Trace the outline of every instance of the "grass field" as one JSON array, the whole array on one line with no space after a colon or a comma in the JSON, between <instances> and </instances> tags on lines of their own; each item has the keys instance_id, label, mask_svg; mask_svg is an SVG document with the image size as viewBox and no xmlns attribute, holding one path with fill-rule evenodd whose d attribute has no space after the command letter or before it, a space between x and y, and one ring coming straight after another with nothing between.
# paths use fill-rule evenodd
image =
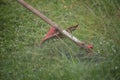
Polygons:
<instances>
[{"instance_id":1,"label":"grass field","mask_svg":"<svg viewBox=\"0 0 120 80\"><path fill-rule=\"evenodd\" d=\"M21 5L15 0L0 0L0 52L1 50L0 57L0 80L120 80L120 1L118 0L61 0L24 0L34 7L39 10L55 22L64 29L68 28L67 27L79 24L79 28L75 31L72 34L78 38L78 39L94 46L94 56L84 56L86 55L81 56L81 54L85 54L85 51L81 49L77 46L73 42L66 38L57 40L50 40L45 43L42 47L38 46L40 41L47 32L50 26Z\"/></svg>"}]
</instances>

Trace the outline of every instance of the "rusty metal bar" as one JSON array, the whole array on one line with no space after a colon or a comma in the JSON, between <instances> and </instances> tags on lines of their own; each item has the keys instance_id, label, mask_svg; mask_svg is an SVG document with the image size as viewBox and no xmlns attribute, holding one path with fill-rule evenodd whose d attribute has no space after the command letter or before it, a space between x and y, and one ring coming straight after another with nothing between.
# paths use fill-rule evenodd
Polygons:
<instances>
[{"instance_id":1,"label":"rusty metal bar","mask_svg":"<svg viewBox=\"0 0 120 80\"><path fill-rule=\"evenodd\" d=\"M60 29L60 26L59 26L54 22L48 18L39 11L34 8L23 0L18 0L19 4L20 2L21 4L32 12L39 17L50 25L55 28L59 31L64 35L74 42L82 48L86 49L87 51L91 51L91 48L90 50L84 42L82 42L72 35L65 30L64 31L61 27Z\"/></svg>"}]
</instances>

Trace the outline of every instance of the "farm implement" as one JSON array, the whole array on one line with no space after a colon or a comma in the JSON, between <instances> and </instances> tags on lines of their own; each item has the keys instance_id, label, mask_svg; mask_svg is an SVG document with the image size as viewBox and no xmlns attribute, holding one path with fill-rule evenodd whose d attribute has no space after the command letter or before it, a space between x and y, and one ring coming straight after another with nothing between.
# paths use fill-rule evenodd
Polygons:
<instances>
[{"instance_id":1,"label":"farm implement","mask_svg":"<svg viewBox=\"0 0 120 80\"><path fill-rule=\"evenodd\" d=\"M85 49L87 52L88 53L92 53L92 49L93 49L92 45L87 45L86 43L79 40L70 33L75 30L77 30L75 29L79 26L77 25L67 28L66 30L63 29L50 19L48 18L43 14L39 11L34 8L23 0L18 0L18 2L28 9L43 20L51 26L50 29L43 39L41 40L40 44L42 44L49 39L56 37L61 37L61 34L63 37L63 35L67 37L72 41L75 43L81 48Z\"/></svg>"}]
</instances>

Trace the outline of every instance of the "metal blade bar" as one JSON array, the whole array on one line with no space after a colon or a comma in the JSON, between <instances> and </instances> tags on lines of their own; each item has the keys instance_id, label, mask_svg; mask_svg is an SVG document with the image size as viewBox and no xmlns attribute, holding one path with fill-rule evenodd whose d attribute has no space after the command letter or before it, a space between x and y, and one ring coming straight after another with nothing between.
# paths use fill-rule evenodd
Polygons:
<instances>
[{"instance_id":1,"label":"metal blade bar","mask_svg":"<svg viewBox=\"0 0 120 80\"><path fill-rule=\"evenodd\" d=\"M25 7L35 14L43 20L53 27L54 27L58 30L64 35L74 42L81 47L85 49L90 50L88 49L86 44L82 44L84 43L82 42L72 35L65 30L64 30L61 28L55 23L44 15L39 11L34 8L23 0L18 0L19 4L20 3Z\"/></svg>"}]
</instances>

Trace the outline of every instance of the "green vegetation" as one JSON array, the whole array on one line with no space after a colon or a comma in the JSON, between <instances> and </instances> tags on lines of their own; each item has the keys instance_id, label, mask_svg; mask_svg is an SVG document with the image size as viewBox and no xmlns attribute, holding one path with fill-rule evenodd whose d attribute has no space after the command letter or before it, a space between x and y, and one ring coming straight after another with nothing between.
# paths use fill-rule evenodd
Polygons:
<instances>
[{"instance_id":1,"label":"green vegetation","mask_svg":"<svg viewBox=\"0 0 120 80\"><path fill-rule=\"evenodd\" d=\"M66 28L73 25L79 24L79 28L75 32L71 33L82 41L93 44L94 48L95 56L80 56L77 54L84 54L84 50L82 50L68 39L67 38L58 40L51 40L45 43L42 47L38 46L41 39L47 32L50 26L44 22L21 5L15 0L0 0L0 52L1 50L0 57L0 80L120 80L120 23L120 0L24 0L43 13L63 28ZM76 54L79 59L74 57Z\"/></svg>"}]
</instances>

